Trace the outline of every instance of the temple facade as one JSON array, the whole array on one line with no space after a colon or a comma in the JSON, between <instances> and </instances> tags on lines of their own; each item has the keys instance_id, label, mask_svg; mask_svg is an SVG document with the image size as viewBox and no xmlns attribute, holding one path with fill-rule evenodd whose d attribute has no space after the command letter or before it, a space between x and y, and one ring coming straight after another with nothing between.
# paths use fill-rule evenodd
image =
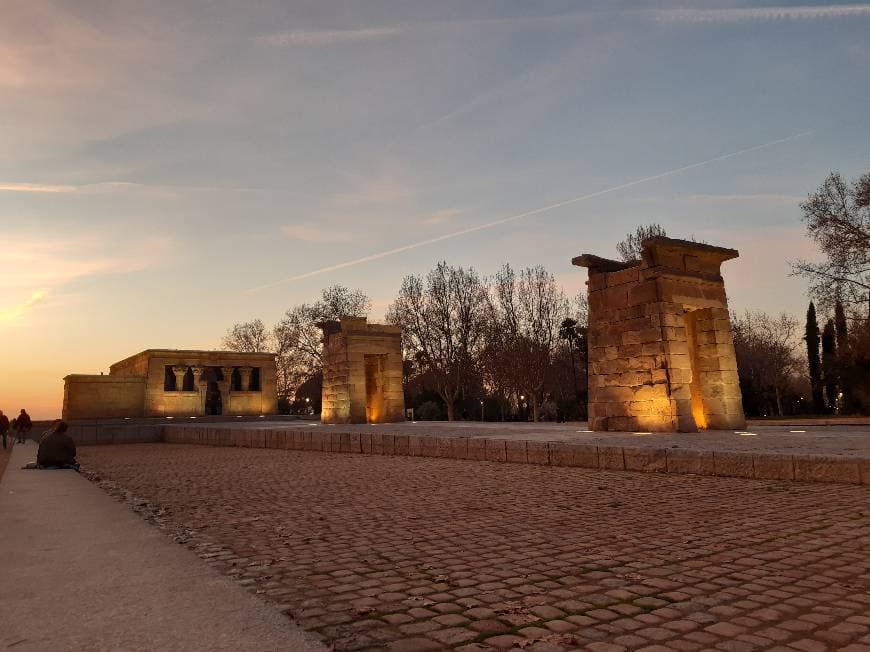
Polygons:
<instances>
[{"instance_id":1,"label":"temple facade","mask_svg":"<svg viewBox=\"0 0 870 652\"><path fill-rule=\"evenodd\" d=\"M403 362L401 344L401 327L367 323L367 319L346 317L338 321L329 321L318 324L323 330L323 383L321 419L323 423L379 423L404 421Z\"/></svg>"},{"instance_id":2,"label":"temple facade","mask_svg":"<svg viewBox=\"0 0 870 652\"><path fill-rule=\"evenodd\" d=\"M588 268L589 326L588 352L589 374L589 425L592 430L617 431L671 431L692 432L702 429L742 429L745 425L729 312L720 265L739 256L737 250L657 236L643 243L642 260L626 263L584 254L572 260L573 264Z\"/></svg>"},{"instance_id":3,"label":"temple facade","mask_svg":"<svg viewBox=\"0 0 870 652\"><path fill-rule=\"evenodd\" d=\"M64 420L134 417L273 414L277 412L277 372L275 355L271 353L244 353L220 351L149 349L111 365L108 375L71 374L64 378L63 416Z\"/></svg>"}]
</instances>

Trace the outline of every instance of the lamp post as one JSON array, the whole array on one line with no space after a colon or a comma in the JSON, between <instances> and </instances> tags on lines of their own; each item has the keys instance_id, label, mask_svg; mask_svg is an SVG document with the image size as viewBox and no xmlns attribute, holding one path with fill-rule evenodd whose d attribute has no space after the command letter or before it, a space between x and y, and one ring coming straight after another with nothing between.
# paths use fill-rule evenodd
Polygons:
<instances>
[{"instance_id":1,"label":"lamp post","mask_svg":"<svg viewBox=\"0 0 870 652\"><path fill-rule=\"evenodd\" d=\"M306 414L310 414L310 397L306 397L305 399L306 405Z\"/></svg>"},{"instance_id":2,"label":"lamp post","mask_svg":"<svg viewBox=\"0 0 870 652\"><path fill-rule=\"evenodd\" d=\"M482 422L485 420L484 413L484 401L482 400L480 400L481 414L481 420Z\"/></svg>"},{"instance_id":3,"label":"lamp post","mask_svg":"<svg viewBox=\"0 0 870 652\"><path fill-rule=\"evenodd\" d=\"M525 405L525 397L524 395L520 395L520 401L521 419L522 421L526 421Z\"/></svg>"}]
</instances>

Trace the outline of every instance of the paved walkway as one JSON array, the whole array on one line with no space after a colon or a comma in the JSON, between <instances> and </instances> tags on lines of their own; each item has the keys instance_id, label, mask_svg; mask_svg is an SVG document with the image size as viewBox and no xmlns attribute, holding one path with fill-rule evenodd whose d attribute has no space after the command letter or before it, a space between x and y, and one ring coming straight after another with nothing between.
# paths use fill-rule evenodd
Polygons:
<instances>
[{"instance_id":1,"label":"paved walkway","mask_svg":"<svg viewBox=\"0 0 870 652\"><path fill-rule=\"evenodd\" d=\"M104 488L122 497L137 496L148 518L173 535L181 531L201 557L243 585L291 610L303 626L319 633L341 650L533 650L587 649L595 652L707 650L746 651L757 650L870 652L870 487L620 472L465 460L203 446L130 444L81 448L82 464L103 479Z\"/></svg>"},{"instance_id":2,"label":"paved walkway","mask_svg":"<svg viewBox=\"0 0 870 652\"><path fill-rule=\"evenodd\" d=\"M175 544L80 475L71 471L23 471L20 467L35 457L36 447L32 442L14 447L8 468L0 481L0 647L17 650L314 650L323 649L281 614L222 577L187 550Z\"/></svg>"}]
</instances>

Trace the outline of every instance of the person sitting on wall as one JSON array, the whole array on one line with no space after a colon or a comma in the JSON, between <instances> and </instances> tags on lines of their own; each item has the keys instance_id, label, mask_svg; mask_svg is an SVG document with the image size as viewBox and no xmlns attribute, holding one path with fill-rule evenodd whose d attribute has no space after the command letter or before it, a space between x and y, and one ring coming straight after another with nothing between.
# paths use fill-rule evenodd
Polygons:
<instances>
[{"instance_id":1,"label":"person sitting on wall","mask_svg":"<svg viewBox=\"0 0 870 652\"><path fill-rule=\"evenodd\" d=\"M24 443L32 428L32 422L30 417L24 409L21 410L16 422L17 432L17 443Z\"/></svg>"},{"instance_id":2,"label":"person sitting on wall","mask_svg":"<svg viewBox=\"0 0 870 652\"><path fill-rule=\"evenodd\" d=\"M69 426L63 421L59 420L54 425L40 440L36 463L27 464L24 469L73 469L78 471L80 467L75 458L76 454L76 446L71 437L66 432Z\"/></svg>"}]
</instances>

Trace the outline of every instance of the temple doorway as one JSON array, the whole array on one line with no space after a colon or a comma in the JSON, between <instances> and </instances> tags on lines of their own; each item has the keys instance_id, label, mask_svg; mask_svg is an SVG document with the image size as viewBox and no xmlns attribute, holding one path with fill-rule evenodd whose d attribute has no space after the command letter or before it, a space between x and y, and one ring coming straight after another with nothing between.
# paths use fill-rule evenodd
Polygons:
<instances>
[{"instance_id":1,"label":"temple doorway","mask_svg":"<svg viewBox=\"0 0 870 652\"><path fill-rule=\"evenodd\" d=\"M368 423L378 423L382 421L385 413L384 398L384 381L383 377L384 367L384 355L364 355L365 367L366 407L366 417Z\"/></svg>"},{"instance_id":2,"label":"temple doorway","mask_svg":"<svg viewBox=\"0 0 870 652\"><path fill-rule=\"evenodd\" d=\"M217 382L213 380L208 382L206 391L205 402L205 415L222 415L222 399L220 390Z\"/></svg>"},{"instance_id":3,"label":"temple doorway","mask_svg":"<svg viewBox=\"0 0 870 652\"><path fill-rule=\"evenodd\" d=\"M701 310L685 311L685 318L687 338L687 343L691 373L691 381L690 386L692 410L692 414L697 428L703 430L709 428L704 403L704 397L701 380L700 369L698 333L698 320L704 316L705 311Z\"/></svg>"}]
</instances>

